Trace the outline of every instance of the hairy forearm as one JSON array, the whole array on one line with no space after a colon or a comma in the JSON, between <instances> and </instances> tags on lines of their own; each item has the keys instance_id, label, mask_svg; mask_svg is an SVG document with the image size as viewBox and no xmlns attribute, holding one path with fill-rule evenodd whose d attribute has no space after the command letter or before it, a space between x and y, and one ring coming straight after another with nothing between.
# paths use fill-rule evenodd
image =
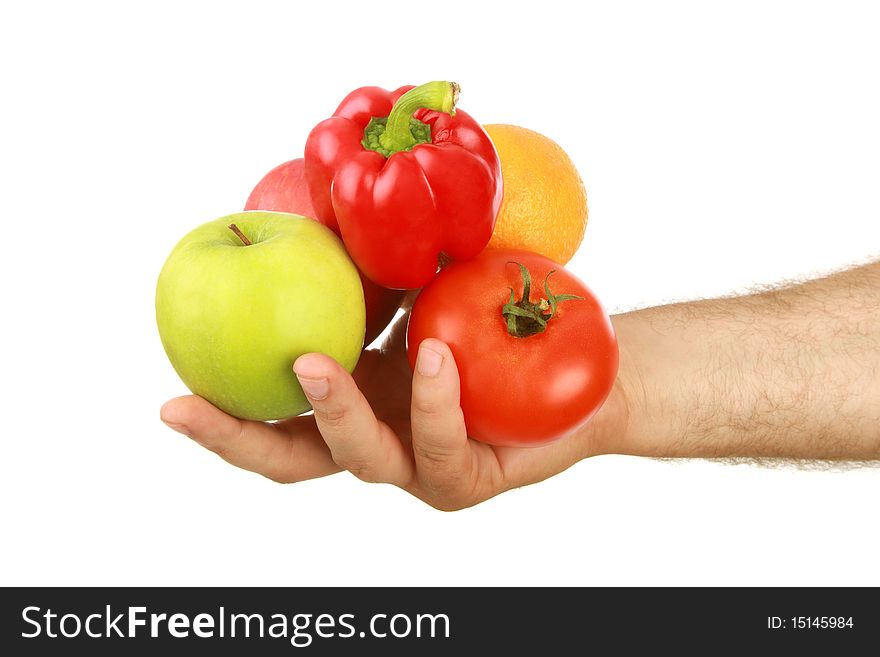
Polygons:
<instances>
[{"instance_id":1,"label":"hairy forearm","mask_svg":"<svg viewBox=\"0 0 880 657\"><path fill-rule=\"evenodd\" d=\"M663 457L779 457L801 459L880 459L880 262L808 283L742 297L676 304L619 315L613 319L621 347L620 383L611 402L625 419L603 451Z\"/></svg>"}]
</instances>

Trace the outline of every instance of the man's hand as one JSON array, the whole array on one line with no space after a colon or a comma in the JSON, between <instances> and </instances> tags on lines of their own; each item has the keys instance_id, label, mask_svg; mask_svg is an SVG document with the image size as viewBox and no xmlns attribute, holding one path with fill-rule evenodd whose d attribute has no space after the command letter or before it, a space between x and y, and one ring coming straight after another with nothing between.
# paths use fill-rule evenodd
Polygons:
<instances>
[{"instance_id":1,"label":"man's hand","mask_svg":"<svg viewBox=\"0 0 880 657\"><path fill-rule=\"evenodd\" d=\"M365 351L352 377L328 357L308 353L293 365L316 413L274 424L238 421L195 396L170 400L162 409L161 419L236 465L288 483L347 469L365 481L393 483L440 509L450 510L468 507L506 490L544 479L591 455L613 453L659 457L743 457L855 460L880 460L880 263L800 285L743 297L675 304L612 317L620 348L620 370L612 394L594 418L572 436L540 448L496 448L468 439L460 406L457 367L447 346L430 338L421 345L415 374L411 374L404 352L405 320L400 320L382 351Z\"/></svg>"},{"instance_id":2,"label":"man's hand","mask_svg":"<svg viewBox=\"0 0 880 657\"><path fill-rule=\"evenodd\" d=\"M292 366L313 406L314 415L293 418L276 424L242 421L231 417L197 396L174 398L163 406L160 417L172 428L187 435L232 464L282 482L295 482L347 470L366 482L394 484L441 510L454 510L471 506L509 489L540 481L599 451L608 427L621 425L620 404L615 393L589 425L571 437L540 448L496 448L468 438L459 401L459 378L456 364L447 345L431 338L421 344L414 374L410 371L404 348L407 317L400 319L382 350L365 352L352 376L330 358L319 354L305 354Z\"/></svg>"}]
</instances>

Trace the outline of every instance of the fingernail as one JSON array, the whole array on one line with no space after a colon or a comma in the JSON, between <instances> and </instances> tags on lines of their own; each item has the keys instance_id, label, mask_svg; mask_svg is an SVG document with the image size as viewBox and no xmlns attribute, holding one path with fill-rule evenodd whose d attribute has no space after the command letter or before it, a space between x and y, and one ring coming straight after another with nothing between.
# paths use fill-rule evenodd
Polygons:
<instances>
[{"instance_id":1,"label":"fingernail","mask_svg":"<svg viewBox=\"0 0 880 657\"><path fill-rule=\"evenodd\" d=\"M439 353L424 346L421 346L417 358L417 369L420 375L428 377L434 377L439 373L443 360L443 356Z\"/></svg>"},{"instance_id":2,"label":"fingernail","mask_svg":"<svg viewBox=\"0 0 880 657\"><path fill-rule=\"evenodd\" d=\"M190 429L186 426L182 424L167 421L163 419L162 421L170 428L177 432L182 434L188 437L191 437L191 433Z\"/></svg>"},{"instance_id":3,"label":"fingernail","mask_svg":"<svg viewBox=\"0 0 880 657\"><path fill-rule=\"evenodd\" d=\"M329 393L329 380L326 378L312 378L298 377L299 382L308 398L314 400L319 401L325 399Z\"/></svg>"}]
</instances>

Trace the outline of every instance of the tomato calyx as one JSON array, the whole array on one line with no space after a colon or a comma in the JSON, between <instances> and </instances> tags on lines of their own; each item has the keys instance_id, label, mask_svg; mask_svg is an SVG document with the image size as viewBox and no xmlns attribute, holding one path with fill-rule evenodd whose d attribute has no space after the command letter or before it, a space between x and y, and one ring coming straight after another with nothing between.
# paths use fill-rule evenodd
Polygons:
<instances>
[{"instance_id":1,"label":"tomato calyx","mask_svg":"<svg viewBox=\"0 0 880 657\"><path fill-rule=\"evenodd\" d=\"M549 321L555 317L559 302L571 300L585 300L581 296L570 294L553 295L549 285L550 276L557 270L551 270L544 279L543 285L546 298L542 298L536 303L532 303L530 299L531 283L531 274L523 264L509 260L507 264L516 264L519 268L523 283L523 292L520 300L516 300L514 289L510 287L510 295L509 300L502 308L502 315L506 321L508 334L517 338L525 338L545 331Z\"/></svg>"}]
</instances>

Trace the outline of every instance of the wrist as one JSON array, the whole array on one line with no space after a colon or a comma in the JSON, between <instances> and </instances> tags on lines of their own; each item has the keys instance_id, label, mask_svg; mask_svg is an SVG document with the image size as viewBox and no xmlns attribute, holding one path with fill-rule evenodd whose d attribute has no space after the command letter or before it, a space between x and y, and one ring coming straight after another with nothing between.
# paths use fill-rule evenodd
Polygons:
<instances>
[{"instance_id":1,"label":"wrist","mask_svg":"<svg viewBox=\"0 0 880 657\"><path fill-rule=\"evenodd\" d=\"M668 380L661 382L662 375L677 371L675 367L683 362L684 354L677 354L672 345L658 349L657 343L663 341L664 336L653 329L651 321L645 321L648 310L616 315L611 318L617 337L620 357L618 375L611 393L603 406L584 428L586 456L613 454L660 457L672 456L669 445L675 443L673 434L675 430L673 418L678 416L676 395L682 394L682 384Z\"/></svg>"},{"instance_id":2,"label":"wrist","mask_svg":"<svg viewBox=\"0 0 880 657\"><path fill-rule=\"evenodd\" d=\"M618 343L619 355L619 365L618 374L613 387L607 399L596 413L577 433L581 447L580 458L609 454L632 454L634 447L633 423L641 416L644 396L636 394L642 389L637 359L633 351L636 345L627 314L611 317Z\"/></svg>"}]
</instances>

